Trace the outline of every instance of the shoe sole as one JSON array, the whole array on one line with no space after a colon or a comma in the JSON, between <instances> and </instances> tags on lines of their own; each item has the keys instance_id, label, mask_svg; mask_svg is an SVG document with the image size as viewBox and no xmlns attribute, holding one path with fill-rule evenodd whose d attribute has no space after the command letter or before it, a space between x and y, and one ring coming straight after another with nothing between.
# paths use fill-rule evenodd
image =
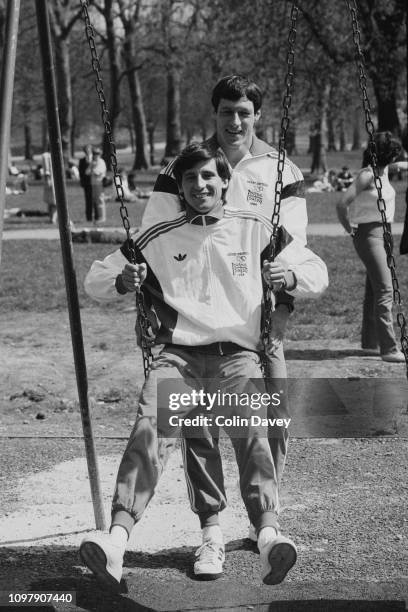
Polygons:
<instances>
[{"instance_id":1,"label":"shoe sole","mask_svg":"<svg viewBox=\"0 0 408 612\"><path fill-rule=\"evenodd\" d=\"M284 579L289 571L295 564L297 557L297 552L293 545L289 542L277 542L271 549L268 556L268 561L270 565L270 572L263 578L263 582L268 585L276 585L281 583Z\"/></svg>"},{"instance_id":2,"label":"shoe sole","mask_svg":"<svg viewBox=\"0 0 408 612\"><path fill-rule=\"evenodd\" d=\"M208 581L215 580L221 577L223 573L222 572L216 574L212 573L194 574L195 578L196 578L199 580Z\"/></svg>"},{"instance_id":3,"label":"shoe sole","mask_svg":"<svg viewBox=\"0 0 408 612\"><path fill-rule=\"evenodd\" d=\"M82 561L93 573L100 584L119 593L120 589L120 584L107 570L107 558L105 553L101 547L97 544L92 542L87 542L82 544L79 551Z\"/></svg>"}]
</instances>

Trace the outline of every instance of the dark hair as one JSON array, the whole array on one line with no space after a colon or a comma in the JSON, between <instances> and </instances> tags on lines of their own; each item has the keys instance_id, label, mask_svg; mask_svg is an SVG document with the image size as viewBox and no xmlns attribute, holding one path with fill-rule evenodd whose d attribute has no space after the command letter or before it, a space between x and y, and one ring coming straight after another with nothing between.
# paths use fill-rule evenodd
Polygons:
<instances>
[{"instance_id":1,"label":"dark hair","mask_svg":"<svg viewBox=\"0 0 408 612\"><path fill-rule=\"evenodd\" d=\"M400 141L393 137L392 133L388 131L383 132L376 132L373 136L375 147L375 151L378 167L384 167L396 160L399 156L402 148ZM372 149L371 151L370 143L363 154L363 167L367 167L368 165L372 165Z\"/></svg>"},{"instance_id":2,"label":"dark hair","mask_svg":"<svg viewBox=\"0 0 408 612\"><path fill-rule=\"evenodd\" d=\"M182 177L184 172L192 168L198 163L208 161L214 158L218 175L224 180L229 180L231 175L228 162L222 150L211 146L205 142L200 143L194 142L185 147L178 156L175 161L173 167L173 173L176 179L178 185L180 188L182 181Z\"/></svg>"},{"instance_id":3,"label":"dark hair","mask_svg":"<svg viewBox=\"0 0 408 612\"><path fill-rule=\"evenodd\" d=\"M258 112L262 105L262 93L259 87L254 82L249 80L247 77L240 75L229 75L220 80L213 89L211 102L216 113L221 99L236 101L243 97L245 97L253 103L255 113Z\"/></svg>"}]
</instances>

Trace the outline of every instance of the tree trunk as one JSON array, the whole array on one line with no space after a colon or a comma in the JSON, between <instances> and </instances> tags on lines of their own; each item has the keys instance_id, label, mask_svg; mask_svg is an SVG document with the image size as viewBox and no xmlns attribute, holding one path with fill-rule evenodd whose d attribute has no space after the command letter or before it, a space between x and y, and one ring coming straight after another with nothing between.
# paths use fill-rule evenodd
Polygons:
<instances>
[{"instance_id":1,"label":"tree trunk","mask_svg":"<svg viewBox=\"0 0 408 612\"><path fill-rule=\"evenodd\" d=\"M289 156L298 154L297 153L296 144L296 127L293 121L287 132L286 137L286 144L285 142L287 154L289 155Z\"/></svg>"},{"instance_id":2,"label":"tree trunk","mask_svg":"<svg viewBox=\"0 0 408 612\"><path fill-rule=\"evenodd\" d=\"M200 126L201 137L204 142L206 140L208 136L207 131L207 126L205 122L202 122Z\"/></svg>"},{"instance_id":3,"label":"tree trunk","mask_svg":"<svg viewBox=\"0 0 408 612\"><path fill-rule=\"evenodd\" d=\"M127 125L129 133L129 138L131 150L132 154L135 153L135 147L134 134L134 130L133 125L131 121L129 121L128 125Z\"/></svg>"},{"instance_id":4,"label":"tree trunk","mask_svg":"<svg viewBox=\"0 0 408 612\"><path fill-rule=\"evenodd\" d=\"M406 3L401 0L388 0L388 2L365 0L360 2L359 8L362 13L361 21L363 33L368 41L367 56L369 60L367 64L367 70L372 82L376 98L378 125L378 131L390 130L395 136L400 136L401 128L397 112L397 89L400 78L400 73L406 65ZM405 54L401 48L401 42L405 49Z\"/></svg>"},{"instance_id":5,"label":"tree trunk","mask_svg":"<svg viewBox=\"0 0 408 612\"><path fill-rule=\"evenodd\" d=\"M346 136L344 126L344 120L342 117L339 122L339 151L343 153L346 149Z\"/></svg>"},{"instance_id":6,"label":"tree trunk","mask_svg":"<svg viewBox=\"0 0 408 612\"><path fill-rule=\"evenodd\" d=\"M155 150L154 139L155 125L152 121L148 121L147 126L148 135L149 147L150 162L151 166L155 166Z\"/></svg>"},{"instance_id":7,"label":"tree trunk","mask_svg":"<svg viewBox=\"0 0 408 612\"><path fill-rule=\"evenodd\" d=\"M374 88L377 104L378 126L378 131L391 131L395 136L400 137L401 133L401 129L397 111L397 104L395 90L393 91L386 90L382 85L378 86L378 84L374 83Z\"/></svg>"},{"instance_id":8,"label":"tree trunk","mask_svg":"<svg viewBox=\"0 0 408 612\"><path fill-rule=\"evenodd\" d=\"M75 158L75 154L76 130L76 116L74 112L73 111L73 116L71 132L70 147L70 152L71 158Z\"/></svg>"},{"instance_id":9,"label":"tree trunk","mask_svg":"<svg viewBox=\"0 0 408 612\"><path fill-rule=\"evenodd\" d=\"M135 32L132 22L126 22L125 27L124 58L130 97L131 105L131 113L135 136L135 144L136 150L132 170L147 169L149 166L147 151L147 132L142 93L140 83L139 75L135 67L136 63Z\"/></svg>"},{"instance_id":10,"label":"tree trunk","mask_svg":"<svg viewBox=\"0 0 408 612\"><path fill-rule=\"evenodd\" d=\"M147 138L146 121L144 111L139 75L132 69L128 74L128 79L132 111L132 116L135 134L135 145L136 149L133 167L134 170L143 169L147 169L149 166L146 149L147 143Z\"/></svg>"},{"instance_id":11,"label":"tree trunk","mask_svg":"<svg viewBox=\"0 0 408 612\"><path fill-rule=\"evenodd\" d=\"M358 114L359 109L358 108L355 114L354 113L353 126L353 132L352 149L353 151L362 149L361 148L361 140L360 129L359 112Z\"/></svg>"},{"instance_id":12,"label":"tree trunk","mask_svg":"<svg viewBox=\"0 0 408 612\"><path fill-rule=\"evenodd\" d=\"M319 171L321 162L321 135L320 130L317 128L311 132L309 137L310 147L310 151L312 155L311 170L311 174L317 173Z\"/></svg>"},{"instance_id":13,"label":"tree trunk","mask_svg":"<svg viewBox=\"0 0 408 612\"><path fill-rule=\"evenodd\" d=\"M335 133L334 126L334 122L331 113L329 113L327 117L327 141L328 139L327 150L330 151L336 151Z\"/></svg>"},{"instance_id":14,"label":"tree trunk","mask_svg":"<svg viewBox=\"0 0 408 612\"><path fill-rule=\"evenodd\" d=\"M321 93L321 96L317 106L317 118L313 129L311 135L312 161L311 168L311 173L318 173L321 169L322 173L327 171L326 151L325 140L325 135L327 131L327 118L328 104L330 92L330 85L327 83Z\"/></svg>"},{"instance_id":15,"label":"tree trunk","mask_svg":"<svg viewBox=\"0 0 408 612\"><path fill-rule=\"evenodd\" d=\"M58 91L58 100L62 147L64 162L66 165L70 156L71 142L72 118L72 101L71 78L70 70L69 41L68 39L56 35L54 44L55 48L55 57L56 75Z\"/></svg>"},{"instance_id":16,"label":"tree trunk","mask_svg":"<svg viewBox=\"0 0 408 612\"><path fill-rule=\"evenodd\" d=\"M165 157L174 157L180 152L182 143L181 131L180 108L180 96L181 74L180 70L175 65L170 65L168 69L167 78L167 120L166 125L167 129L167 133L165 153Z\"/></svg>"},{"instance_id":17,"label":"tree trunk","mask_svg":"<svg viewBox=\"0 0 408 612\"><path fill-rule=\"evenodd\" d=\"M110 137L114 138L115 123L120 112L120 66L119 61L117 39L115 31L115 18L112 11L113 0L105 0L103 13L106 25L106 34L109 62L110 93L109 110L109 118L112 133ZM111 163L109 139L105 132L104 134L103 141L103 156L108 170L111 170Z\"/></svg>"},{"instance_id":18,"label":"tree trunk","mask_svg":"<svg viewBox=\"0 0 408 612\"><path fill-rule=\"evenodd\" d=\"M48 149L49 137L48 132L48 128L47 119L43 116L41 127L42 125L41 136L41 148L43 152L47 151Z\"/></svg>"},{"instance_id":19,"label":"tree trunk","mask_svg":"<svg viewBox=\"0 0 408 612\"><path fill-rule=\"evenodd\" d=\"M25 159L28 160L32 160L33 158L32 143L32 130L31 125L28 119L26 119L24 126L25 149Z\"/></svg>"}]
</instances>

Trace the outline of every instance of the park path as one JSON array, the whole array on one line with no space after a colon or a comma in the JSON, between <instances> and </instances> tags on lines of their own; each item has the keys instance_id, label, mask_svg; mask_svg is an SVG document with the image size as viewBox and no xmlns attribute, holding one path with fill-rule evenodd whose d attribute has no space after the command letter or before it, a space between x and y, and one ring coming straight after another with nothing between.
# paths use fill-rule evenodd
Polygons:
<instances>
[{"instance_id":1,"label":"park path","mask_svg":"<svg viewBox=\"0 0 408 612\"><path fill-rule=\"evenodd\" d=\"M59 239L59 232L58 228L53 226L39 229L8 229L3 232L3 240L31 239L52 240ZM342 236L347 235L339 223L312 223L308 225L308 236ZM403 230L403 223L395 223L393 226L393 235L401 235ZM116 227L104 227L99 230L109 232L122 232L124 228ZM95 230L95 228L77 227L74 230L78 232L88 229Z\"/></svg>"}]
</instances>

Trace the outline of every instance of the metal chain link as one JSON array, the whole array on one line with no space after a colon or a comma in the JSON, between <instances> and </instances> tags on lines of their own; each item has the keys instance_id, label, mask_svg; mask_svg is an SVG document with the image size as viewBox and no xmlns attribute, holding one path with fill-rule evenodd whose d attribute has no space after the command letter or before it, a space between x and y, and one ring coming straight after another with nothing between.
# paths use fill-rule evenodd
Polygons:
<instances>
[{"instance_id":1,"label":"metal chain link","mask_svg":"<svg viewBox=\"0 0 408 612\"><path fill-rule=\"evenodd\" d=\"M124 202L124 193L121 175L118 170L118 166L116 148L113 138L112 128L110 120L110 115L106 101L101 73L101 67L96 47L95 36L95 31L91 22L88 9L89 7L89 0L80 0L83 18L85 25L85 33L91 53L91 63L95 78L95 86L98 96L101 108L101 114L106 136L109 142L110 160L113 173L113 180L120 206L119 210L126 235L132 264L136 264L136 254L130 232L130 225L127 208ZM153 358L150 346L147 339L151 335L149 332L151 325L146 313L143 292L139 289L136 293L136 308L138 321L141 329L141 345L143 360L144 376L146 377L150 368Z\"/></svg>"},{"instance_id":2,"label":"metal chain link","mask_svg":"<svg viewBox=\"0 0 408 612\"><path fill-rule=\"evenodd\" d=\"M406 319L402 309L402 301L396 271L396 263L392 251L392 236L386 218L386 205L382 193L382 182L378 171L376 149L374 138L375 129L371 117L371 109L367 91L367 81L364 55L361 46L361 37L359 26L356 0L345 0L352 20L353 35L353 39L356 51L355 56L355 61L357 68L363 106L365 117L365 125L369 138L369 149L374 177L374 181L378 196L377 204L381 217L383 229L384 245L387 257L387 264L391 272L393 292L393 302L397 308L397 322L399 326L401 338L400 337L402 351L405 357L407 378L408 378L408 340Z\"/></svg>"},{"instance_id":3,"label":"metal chain link","mask_svg":"<svg viewBox=\"0 0 408 612\"><path fill-rule=\"evenodd\" d=\"M294 74L295 53L294 53L296 38L296 26L298 14L298 9L295 1L292 5L290 18L291 22L288 38L288 48L286 60L287 70L285 78L285 84L286 88L282 103L283 112L281 122L278 149L277 179L275 184L274 207L271 221L273 228L270 240L269 247L268 260L273 261L276 255L280 216L280 209L283 186L283 176L286 154L285 146L286 144L286 137L290 122L289 115L289 109L291 105ZM272 321L272 289L267 285L264 295L264 320L262 336L262 340L265 350L267 350Z\"/></svg>"}]
</instances>

